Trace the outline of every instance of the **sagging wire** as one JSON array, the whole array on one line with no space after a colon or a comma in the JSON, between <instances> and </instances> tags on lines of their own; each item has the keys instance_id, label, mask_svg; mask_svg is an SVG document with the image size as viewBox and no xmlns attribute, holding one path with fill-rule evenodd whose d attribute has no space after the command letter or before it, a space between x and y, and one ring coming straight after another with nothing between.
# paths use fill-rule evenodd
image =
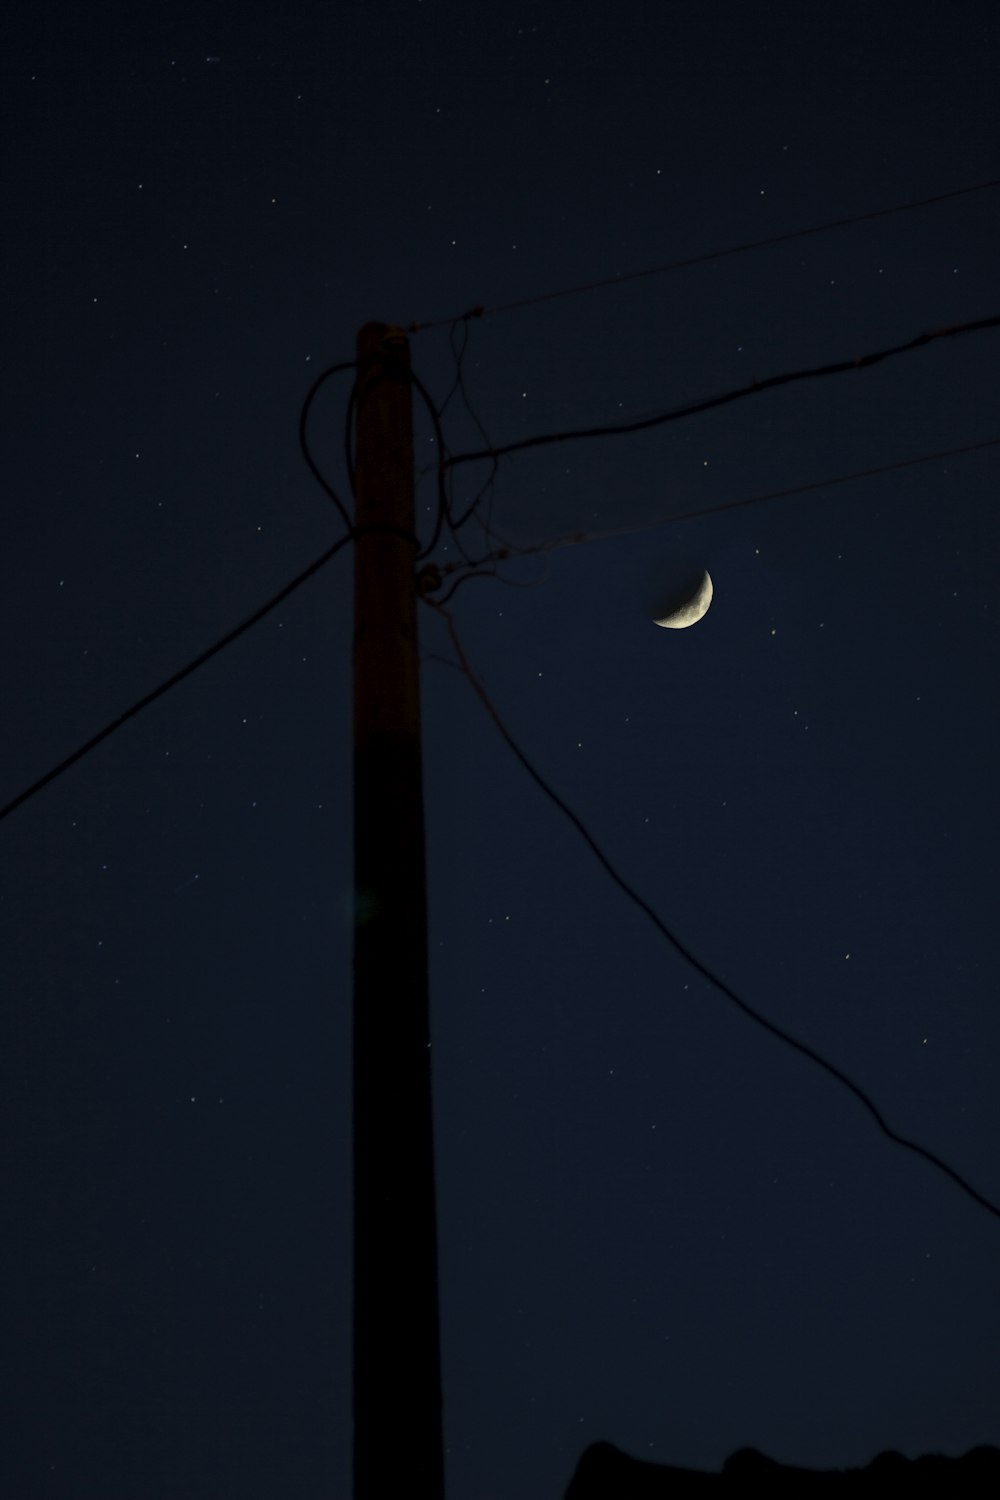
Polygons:
<instances>
[{"instance_id":1,"label":"sagging wire","mask_svg":"<svg viewBox=\"0 0 1000 1500\"><path fill-rule=\"evenodd\" d=\"M353 360L339 363L329 367L316 378L306 396L300 412L299 427L299 445L307 465L321 487L337 508L349 533L353 533L353 523L345 506L316 463L309 448L307 425L313 403L321 388L330 377L346 370L357 370L358 362ZM352 459L350 449L350 424L357 382L355 378L348 406L347 450L348 468L352 492L354 487Z\"/></svg>"},{"instance_id":2,"label":"sagging wire","mask_svg":"<svg viewBox=\"0 0 1000 1500\"><path fill-rule=\"evenodd\" d=\"M425 564L418 577L418 589L428 593L439 587L444 576L455 568L481 570L480 576L496 576L496 561L504 557L517 555L517 550L511 543L501 549L495 548L482 557L473 557L461 546L453 516L449 485L455 482L446 462L448 454L442 423L443 411L458 390L484 442L489 442L485 429L473 410L464 381L462 366L468 340L456 345L453 326L451 345L456 361L456 375L452 387L440 409L419 376L407 369L407 377L428 411L434 430L438 456L435 466L437 497L436 514L431 538L418 556L418 561ZM356 492L356 466L354 443L359 394L359 368L357 359L337 363L322 371L312 383L302 405L299 421L299 445L307 466L342 518L349 539L358 534L346 506L316 461L309 444L308 425L313 405L321 389L333 375L352 369L355 373L346 405L343 440L345 465L351 494ZM426 561L439 542L445 525L463 560L443 568ZM462 525L474 514L489 538L491 534L490 522L476 512L476 507L491 484L497 467L494 462L491 475L461 519ZM384 377L376 375L373 385Z\"/></svg>"},{"instance_id":3,"label":"sagging wire","mask_svg":"<svg viewBox=\"0 0 1000 1500\"><path fill-rule=\"evenodd\" d=\"M412 382L431 416L437 450L436 463L421 472L426 475L433 468L436 474L438 499L434 529L431 539L418 555L418 562L425 564L418 575L418 591L425 596L436 592L450 575L459 574L441 603L451 598L459 585L472 577L499 577L497 563L523 555L530 555L536 548L521 548L498 533L492 522L494 487L500 461L492 456L490 439L472 403L465 377L464 364L469 348L469 320L479 312L475 310L457 319L449 327L449 346L456 366L452 385L438 408L421 381L411 372ZM457 393L488 449L483 456L491 459L490 473L459 517L455 516L454 469L444 436L442 419L447 408ZM458 533L470 519L475 519L483 530L488 550L482 556L473 556L466 550ZM461 555L461 559L444 564L427 561L439 542L446 523L450 539ZM536 587L534 583L520 584L502 577L502 582L515 587ZM489 497L485 516L481 509L484 496Z\"/></svg>"},{"instance_id":4,"label":"sagging wire","mask_svg":"<svg viewBox=\"0 0 1000 1500\"><path fill-rule=\"evenodd\" d=\"M528 774L548 799L575 828L610 878L652 923L659 933L687 963L750 1020L824 1071L858 1100L874 1120L880 1131L892 1142L917 1155L945 1175L977 1204L1000 1220L1000 1207L968 1182L959 1172L930 1149L892 1129L870 1096L848 1074L817 1051L771 1020L743 999L681 941L657 912L617 870L583 822L535 767L510 733L483 685L473 670L458 634L452 614L439 601L425 599L445 621L458 662L446 662L463 673L493 721L502 738Z\"/></svg>"}]
</instances>

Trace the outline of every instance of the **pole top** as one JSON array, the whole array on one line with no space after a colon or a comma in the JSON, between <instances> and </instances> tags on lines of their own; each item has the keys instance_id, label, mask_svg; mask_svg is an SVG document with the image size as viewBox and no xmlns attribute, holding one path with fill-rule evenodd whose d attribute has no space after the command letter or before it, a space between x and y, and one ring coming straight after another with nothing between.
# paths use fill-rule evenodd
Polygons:
<instances>
[{"instance_id":1,"label":"pole top","mask_svg":"<svg viewBox=\"0 0 1000 1500\"><path fill-rule=\"evenodd\" d=\"M399 325L374 321L370 321L362 326L357 335L358 348L377 346L400 348L406 345L408 341L405 329Z\"/></svg>"}]
</instances>

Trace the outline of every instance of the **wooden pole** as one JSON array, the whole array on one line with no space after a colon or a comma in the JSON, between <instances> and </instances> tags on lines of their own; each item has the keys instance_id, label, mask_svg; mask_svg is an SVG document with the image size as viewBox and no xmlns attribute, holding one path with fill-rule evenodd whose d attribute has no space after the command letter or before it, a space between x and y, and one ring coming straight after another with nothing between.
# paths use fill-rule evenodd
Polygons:
<instances>
[{"instance_id":1,"label":"wooden pole","mask_svg":"<svg viewBox=\"0 0 1000 1500\"><path fill-rule=\"evenodd\" d=\"M443 1500L444 1486L434 1158L433 1151L425 870L416 610L412 412L408 341L401 330L371 322L359 330L357 345L354 673L354 804L355 886L353 1049L353 1276L354 1500L398 1500L417 1491L428 1500Z\"/></svg>"}]
</instances>

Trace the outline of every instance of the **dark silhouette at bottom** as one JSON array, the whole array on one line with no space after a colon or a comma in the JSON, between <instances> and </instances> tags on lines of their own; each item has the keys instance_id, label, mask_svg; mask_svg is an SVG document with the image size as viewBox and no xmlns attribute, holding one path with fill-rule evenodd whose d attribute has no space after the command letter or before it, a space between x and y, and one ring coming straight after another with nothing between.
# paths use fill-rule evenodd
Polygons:
<instances>
[{"instance_id":1,"label":"dark silhouette at bottom","mask_svg":"<svg viewBox=\"0 0 1000 1500\"><path fill-rule=\"evenodd\" d=\"M669 1466L631 1458L609 1442L597 1442L585 1450L565 1494L565 1500L682 1500L719 1491L733 1495L787 1496L836 1495L939 1496L948 1498L1000 1496L1000 1449L982 1445L957 1458L926 1454L910 1461L896 1451L881 1452L863 1469L817 1470L784 1465L752 1449L739 1450L728 1457L720 1473Z\"/></svg>"}]
</instances>

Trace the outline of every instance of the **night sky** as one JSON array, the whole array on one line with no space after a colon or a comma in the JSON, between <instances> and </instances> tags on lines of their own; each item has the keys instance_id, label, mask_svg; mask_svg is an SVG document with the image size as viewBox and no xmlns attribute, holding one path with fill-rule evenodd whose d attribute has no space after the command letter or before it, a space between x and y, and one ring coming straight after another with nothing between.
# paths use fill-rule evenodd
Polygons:
<instances>
[{"instance_id":1,"label":"night sky","mask_svg":"<svg viewBox=\"0 0 1000 1500\"><path fill-rule=\"evenodd\" d=\"M370 319L413 325L412 368L441 408L461 368L475 420L455 391L442 417L449 454L646 417L790 372L858 358L999 311L1000 113L1000 23L995 4L497 3L28 5L7 6L3 47L4 481L1 803L7 803L275 595L343 535L343 521L298 448L298 418L309 387ZM784 385L632 435L540 445L505 457L473 520L432 554L440 566L505 545L522 554L460 585L447 605L471 665L517 744L643 900L740 998L850 1075L890 1123L1000 1201L996 875L998 439L996 329L938 339L874 366ZM741 1445L815 1468L1000 1442L1000 1222L932 1165L887 1140L850 1090L747 1018L664 940L515 758L465 678L440 613L420 608L447 1500L558 1500L586 1444L606 1438L637 1457L714 1470ZM3 1500L345 1499L351 1486L351 552L348 546L274 611L11 813L2 827ZM343 502L349 371L325 382L311 413L311 450ZM705 567L716 585L711 611L688 631L651 624L686 576ZM415 402L418 516L429 540L437 504L434 427ZM456 513L491 476L485 462L452 467Z\"/></svg>"}]
</instances>

